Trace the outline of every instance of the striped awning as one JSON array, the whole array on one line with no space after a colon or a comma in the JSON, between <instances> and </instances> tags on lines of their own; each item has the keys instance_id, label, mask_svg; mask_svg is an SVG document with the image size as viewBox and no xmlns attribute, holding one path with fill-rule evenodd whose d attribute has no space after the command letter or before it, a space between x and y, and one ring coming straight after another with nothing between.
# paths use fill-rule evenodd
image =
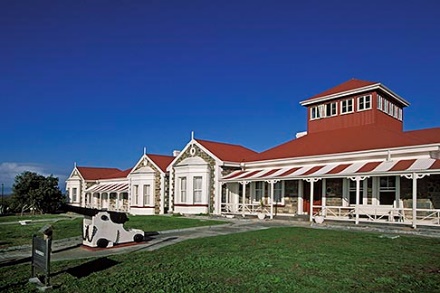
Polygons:
<instances>
[{"instance_id":1,"label":"striped awning","mask_svg":"<svg viewBox=\"0 0 440 293\"><path fill-rule=\"evenodd\" d=\"M92 186L85 191L88 192L92 192L90 193L99 192L104 192L108 193L113 192L128 192L128 183L99 183L97 184Z\"/></svg>"},{"instance_id":2,"label":"striped awning","mask_svg":"<svg viewBox=\"0 0 440 293\"><path fill-rule=\"evenodd\" d=\"M296 179L314 177L345 177L361 175L402 174L416 172L429 173L435 171L440 171L440 160L432 159L410 159L408 160L386 161L360 162L346 163L334 163L314 165L295 166L283 168L260 169L243 171L244 170L238 170L223 177L222 181L228 182L247 181L253 181L275 179Z\"/></svg>"}]
</instances>

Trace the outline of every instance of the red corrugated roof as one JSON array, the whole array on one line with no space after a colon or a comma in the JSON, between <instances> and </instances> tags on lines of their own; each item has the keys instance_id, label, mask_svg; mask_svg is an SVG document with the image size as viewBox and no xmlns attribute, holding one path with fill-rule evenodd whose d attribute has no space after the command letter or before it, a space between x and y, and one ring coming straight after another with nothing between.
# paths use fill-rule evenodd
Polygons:
<instances>
[{"instance_id":1,"label":"red corrugated roof","mask_svg":"<svg viewBox=\"0 0 440 293\"><path fill-rule=\"evenodd\" d=\"M355 79L354 78L327 90L311 97L305 101L308 101L323 97L334 94L352 90L372 85L377 84L377 82L373 82Z\"/></svg>"},{"instance_id":2,"label":"red corrugated roof","mask_svg":"<svg viewBox=\"0 0 440 293\"><path fill-rule=\"evenodd\" d=\"M369 150L399 147L435 143L440 143L440 128L427 129L423 130L404 132L398 132L369 125L367 126L354 127L323 132L308 134L302 137L287 142L263 152L250 158L249 161L257 161L286 158L290 158L319 155L333 154Z\"/></svg>"},{"instance_id":3,"label":"red corrugated roof","mask_svg":"<svg viewBox=\"0 0 440 293\"><path fill-rule=\"evenodd\" d=\"M203 140L197 139L196 141L208 150L218 158L223 161L232 162L240 162L244 161L248 158L257 154L257 152L239 145L223 143Z\"/></svg>"},{"instance_id":4,"label":"red corrugated roof","mask_svg":"<svg viewBox=\"0 0 440 293\"><path fill-rule=\"evenodd\" d=\"M174 159L174 157L173 156L159 155L147 154L148 157L164 172L166 172L166 170L169 165Z\"/></svg>"},{"instance_id":5,"label":"red corrugated roof","mask_svg":"<svg viewBox=\"0 0 440 293\"><path fill-rule=\"evenodd\" d=\"M80 172L82 177L86 180L94 180L103 179L116 178L120 178L118 177L113 177L114 175L122 173L126 171L122 171L116 168L109 168L89 167L77 167L78 171Z\"/></svg>"}]
</instances>

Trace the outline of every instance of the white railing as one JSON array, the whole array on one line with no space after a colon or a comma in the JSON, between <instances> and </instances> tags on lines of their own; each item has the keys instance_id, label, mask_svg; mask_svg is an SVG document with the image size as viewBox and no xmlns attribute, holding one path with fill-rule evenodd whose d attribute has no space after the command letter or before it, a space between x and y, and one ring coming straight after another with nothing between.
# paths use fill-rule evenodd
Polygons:
<instances>
[{"instance_id":1,"label":"white railing","mask_svg":"<svg viewBox=\"0 0 440 293\"><path fill-rule=\"evenodd\" d=\"M357 212L360 216L359 221L379 222L396 223L413 224L413 219L412 208L398 208L387 206L377 206L359 205L356 210L356 206L343 207L339 206L313 206L314 210L318 210L314 215L323 215L325 218L337 220L347 220L351 221L355 220L356 214ZM417 225L423 225L440 226L440 209L416 209L416 219L415 221Z\"/></svg>"},{"instance_id":2,"label":"white railing","mask_svg":"<svg viewBox=\"0 0 440 293\"><path fill-rule=\"evenodd\" d=\"M240 213L251 214L253 215L258 213L259 212L263 212L267 214L269 214L268 207L264 206L265 207L261 207L261 205L257 203L246 204L238 203L240 204L222 203L221 205L221 209L223 213Z\"/></svg>"}]
</instances>

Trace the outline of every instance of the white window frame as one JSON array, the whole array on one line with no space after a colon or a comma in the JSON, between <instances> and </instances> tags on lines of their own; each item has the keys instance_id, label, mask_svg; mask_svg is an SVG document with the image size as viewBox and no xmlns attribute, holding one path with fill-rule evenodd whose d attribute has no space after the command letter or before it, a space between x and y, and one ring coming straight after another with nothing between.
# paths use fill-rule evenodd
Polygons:
<instances>
[{"instance_id":1,"label":"white window frame","mask_svg":"<svg viewBox=\"0 0 440 293\"><path fill-rule=\"evenodd\" d=\"M382 111L383 111L383 98L379 95L377 95L377 108Z\"/></svg>"},{"instance_id":2,"label":"white window frame","mask_svg":"<svg viewBox=\"0 0 440 293\"><path fill-rule=\"evenodd\" d=\"M278 181L278 182L274 184L274 193L273 197L274 199L274 204L278 204L283 205L285 204L284 196L285 198L285 181ZM279 201L277 201L276 195L278 191L279 193Z\"/></svg>"},{"instance_id":3,"label":"white window frame","mask_svg":"<svg viewBox=\"0 0 440 293\"><path fill-rule=\"evenodd\" d=\"M330 102L332 103L325 104L325 115L326 117L330 117L337 116L337 103L335 102Z\"/></svg>"},{"instance_id":4,"label":"white window frame","mask_svg":"<svg viewBox=\"0 0 440 293\"><path fill-rule=\"evenodd\" d=\"M253 192L252 201L255 203L260 203L261 200L264 200L265 194L265 185L266 185L264 181L257 181L253 182ZM258 184L261 184L261 188L259 188Z\"/></svg>"},{"instance_id":5,"label":"white window frame","mask_svg":"<svg viewBox=\"0 0 440 293\"><path fill-rule=\"evenodd\" d=\"M75 187L73 188L72 189L72 202L77 202L77 190L79 190Z\"/></svg>"},{"instance_id":6,"label":"white window frame","mask_svg":"<svg viewBox=\"0 0 440 293\"><path fill-rule=\"evenodd\" d=\"M201 204L203 201L203 176L194 176L193 179L193 202L196 204ZM197 186L198 184L197 185L199 179L199 186Z\"/></svg>"},{"instance_id":7,"label":"white window frame","mask_svg":"<svg viewBox=\"0 0 440 293\"><path fill-rule=\"evenodd\" d=\"M354 105L353 98L350 99L342 100L340 104L340 111L341 115L346 114L353 113L354 111ZM344 111L344 105L346 109L346 111ZM351 106L351 110L347 110L350 108ZM349 103L351 104L349 108Z\"/></svg>"},{"instance_id":8,"label":"white window frame","mask_svg":"<svg viewBox=\"0 0 440 293\"><path fill-rule=\"evenodd\" d=\"M372 102L371 95L365 95L357 98L357 111L361 111L370 110L372 107ZM367 106L368 103L368 108ZM361 106L362 104L362 108Z\"/></svg>"},{"instance_id":9,"label":"white window frame","mask_svg":"<svg viewBox=\"0 0 440 293\"><path fill-rule=\"evenodd\" d=\"M188 198L187 193L187 186L188 182L187 177L179 177L179 202L182 203L187 203Z\"/></svg>"},{"instance_id":10,"label":"white window frame","mask_svg":"<svg viewBox=\"0 0 440 293\"><path fill-rule=\"evenodd\" d=\"M151 197L151 185L149 184L144 184L143 187L143 204L144 206L148 206L152 204Z\"/></svg>"},{"instance_id":11,"label":"white window frame","mask_svg":"<svg viewBox=\"0 0 440 293\"><path fill-rule=\"evenodd\" d=\"M139 193L139 185L135 184L134 186L133 184L133 193L132 195L133 205L138 206L139 204L138 191Z\"/></svg>"},{"instance_id":12,"label":"white window frame","mask_svg":"<svg viewBox=\"0 0 440 293\"><path fill-rule=\"evenodd\" d=\"M320 112L318 106L314 106L310 108L310 120L316 120L321 118L320 116Z\"/></svg>"}]
</instances>

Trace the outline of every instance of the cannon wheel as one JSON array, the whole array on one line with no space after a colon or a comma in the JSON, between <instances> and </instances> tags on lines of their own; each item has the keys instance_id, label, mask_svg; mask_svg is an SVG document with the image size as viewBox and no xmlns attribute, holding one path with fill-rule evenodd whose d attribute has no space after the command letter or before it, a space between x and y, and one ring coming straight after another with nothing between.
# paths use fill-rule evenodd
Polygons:
<instances>
[{"instance_id":1,"label":"cannon wheel","mask_svg":"<svg viewBox=\"0 0 440 293\"><path fill-rule=\"evenodd\" d=\"M134 234L133 240L136 242L140 242L144 240L144 236L141 234L136 234L135 236Z\"/></svg>"},{"instance_id":2,"label":"cannon wheel","mask_svg":"<svg viewBox=\"0 0 440 293\"><path fill-rule=\"evenodd\" d=\"M96 244L97 244L98 247L102 248L106 248L108 245L109 241L107 239L101 238L99 239L98 239Z\"/></svg>"}]
</instances>

